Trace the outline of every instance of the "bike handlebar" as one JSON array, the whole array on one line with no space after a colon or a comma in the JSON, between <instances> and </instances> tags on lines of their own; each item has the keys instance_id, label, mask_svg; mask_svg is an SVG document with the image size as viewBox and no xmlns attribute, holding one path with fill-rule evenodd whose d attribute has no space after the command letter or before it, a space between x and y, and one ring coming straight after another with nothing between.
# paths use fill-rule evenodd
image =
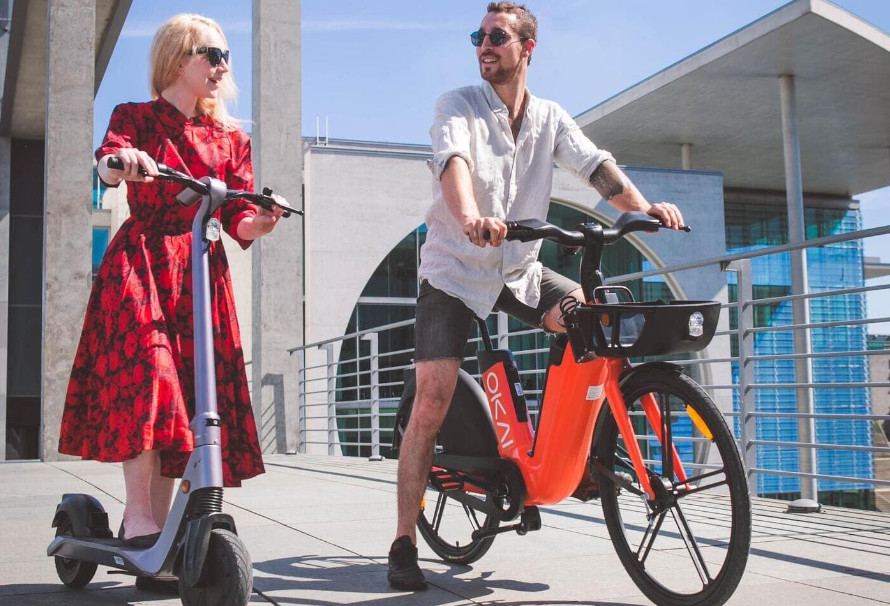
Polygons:
<instances>
[{"instance_id":1,"label":"bike handlebar","mask_svg":"<svg viewBox=\"0 0 890 606\"><path fill-rule=\"evenodd\" d=\"M269 210L274 206L280 207L284 212L283 216L288 217L292 214L303 215L303 211L292 207L271 196L273 191L269 188L264 188L262 193L240 190L226 189L225 200L244 199ZM202 195L209 195L210 191L206 184L190 176L169 167L161 163L157 163L158 171L158 178L178 183ZM108 169L119 170L124 170L123 160L115 156L110 156L107 162ZM138 170L141 175L146 176L147 172L141 165Z\"/></svg>"},{"instance_id":2,"label":"bike handlebar","mask_svg":"<svg viewBox=\"0 0 890 606\"><path fill-rule=\"evenodd\" d=\"M596 224L582 224L579 230L567 230L542 220L530 219L506 222L507 228L506 240L513 240L525 242L541 239L550 240L562 246L573 248L585 247L590 243L588 238L598 245L611 245L629 233L639 231L654 232L666 227L659 218L638 211L624 212L610 228L602 228ZM680 228L688 233L692 229L688 225ZM485 232L485 240L490 239L489 233Z\"/></svg>"}]
</instances>

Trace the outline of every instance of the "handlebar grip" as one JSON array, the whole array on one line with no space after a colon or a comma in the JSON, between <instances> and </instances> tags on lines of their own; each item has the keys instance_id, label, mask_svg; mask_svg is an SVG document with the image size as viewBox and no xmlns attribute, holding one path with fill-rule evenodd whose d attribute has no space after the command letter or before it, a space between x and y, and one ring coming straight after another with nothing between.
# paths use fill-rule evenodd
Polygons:
<instances>
[{"instance_id":1,"label":"handlebar grip","mask_svg":"<svg viewBox=\"0 0 890 606\"><path fill-rule=\"evenodd\" d=\"M122 160L116 156L109 156L107 163L108 168L114 170L124 170L124 165ZM161 163L157 163L158 170L159 174L165 174L170 172L170 169L165 165ZM147 171L141 165L138 171L140 175L147 175Z\"/></svg>"}]
</instances>

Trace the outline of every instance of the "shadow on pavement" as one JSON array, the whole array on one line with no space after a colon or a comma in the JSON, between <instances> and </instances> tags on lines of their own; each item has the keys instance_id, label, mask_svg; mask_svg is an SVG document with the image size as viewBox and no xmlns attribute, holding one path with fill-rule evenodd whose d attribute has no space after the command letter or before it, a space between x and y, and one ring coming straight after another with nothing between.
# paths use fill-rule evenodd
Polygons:
<instances>
[{"instance_id":1,"label":"shadow on pavement","mask_svg":"<svg viewBox=\"0 0 890 606\"><path fill-rule=\"evenodd\" d=\"M463 600L472 600L476 605L495 604L502 606L568 605L581 606L640 606L648 602L637 603L577 600L522 599L514 602L498 599L484 600L496 590L530 594L540 594L549 590L551 586L542 583L490 578L491 572L484 572L471 578L462 578L458 576L473 572L472 566L449 565L438 560L425 560L438 568L424 571L431 590L415 593L399 592L389 587L386 580L386 566L378 561L360 556L308 556L282 558L254 563L254 569L264 575L254 577L254 588L257 593L276 604L299 604L319 606L332 606L345 603L334 595L327 599L320 597L308 597L306 593L340 592L353 594L365 594L366 599L358 601L347 600L351 606L376 606L384 604L422 604L427 605L448 604ZM441 570L442 565L448 566L448 570Z\"/></svg>"}]
</instances>

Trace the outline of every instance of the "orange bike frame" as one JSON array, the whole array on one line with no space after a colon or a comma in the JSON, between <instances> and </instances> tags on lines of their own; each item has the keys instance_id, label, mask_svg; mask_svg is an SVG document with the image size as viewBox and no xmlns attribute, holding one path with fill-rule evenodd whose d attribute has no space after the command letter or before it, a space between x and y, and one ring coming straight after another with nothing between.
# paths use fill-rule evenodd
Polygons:
<instances>
[{"instance_id":1,"label":"orange bike frame","mask_svg":"<svg viewBox=\"0 0 890 606\"><path fill-rule=\"evenodd\" d=\"M518 420L504 363L498 362L483 372L482 381L493 419L500 456L513 461L519 466L526 484L526 505L544 505L558 503L573 493L580 481L587 462L595 425L603 404L607 400L642 488L651 498L655 498L639 445L619 385L619 379L626 366L624 358L601 358L578 364L568 344L561 364L549 366L537 436L530 420L522 423ZM661 414L655 399L648 394L639 400L650 422L655 429L657 439L661 442ZM682 481L686 478L678 453L674 447L673 455L675 471Z\"/></svg>"}]
</instances>

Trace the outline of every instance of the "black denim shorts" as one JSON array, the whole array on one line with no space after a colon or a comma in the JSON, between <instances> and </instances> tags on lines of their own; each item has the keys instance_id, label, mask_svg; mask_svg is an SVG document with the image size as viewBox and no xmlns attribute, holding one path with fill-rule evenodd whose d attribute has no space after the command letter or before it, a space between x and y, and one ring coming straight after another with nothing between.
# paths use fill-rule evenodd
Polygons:
<instances>
[{"instance_id":1,"label":"black denim shorts","mask_svg":"<svg viewBox=\"0 0 890 606\"><path fill-rule=\"evenodd\" d=\"M415 331L415 361L442 359L461 359L473 325L475 314L460 299L453 297L434 287L425 280L421 283L417 301ZM495 305L495 311L502 311L535 328L543 328L543 316L564 297L581 286L577 283L545 267L542 272L541 297L537 308L532 308L520 302L505 285Z\"/></svg>"}]
</instances>

